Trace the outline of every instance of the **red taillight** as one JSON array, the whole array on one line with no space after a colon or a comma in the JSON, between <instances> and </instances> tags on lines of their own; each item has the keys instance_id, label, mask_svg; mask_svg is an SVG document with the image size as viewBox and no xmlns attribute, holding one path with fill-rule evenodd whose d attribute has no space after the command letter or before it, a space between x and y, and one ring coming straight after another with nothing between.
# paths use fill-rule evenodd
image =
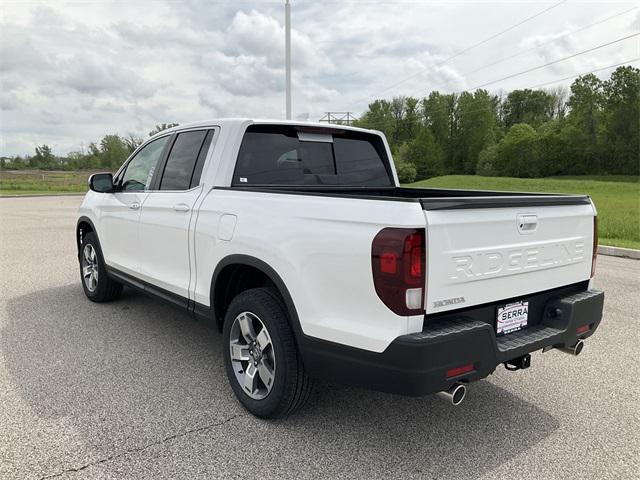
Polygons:
<instances>
[{"instance_id":1,"label":"red taillight","mask_svg":"<svg viewBox=\"0 0 640 480\"><path fill-rule=\"evenodd\" d=\"M424 313L425 282L425 229L385 228L378 233L372 242L372 265L374 285L379 298L395 313L399 315L415 315Z\"/></svg>"},{"instance_id":2,"label":"red taillight","mask_svg":"<svg viewBox=\"0 0 640 480\"><path fill-rule=\"evenodd\" d=\"M578 334L578 335L586 332L590 330L590 325L588 324L580 327L576 330L576 334Z\"/></svg>"},{"instance_id":3,"label":"red taillight","mask_svg":"<svg viewBox=\"0 0 640 480\"><path fill-rule=\"evenodd\" d=\"M397 271L397 266L398 260L394 252L383 252L380 257L380 267L382 272L386 274L395 274Z\"/></svg>"},{"instance_id":4,"label":"red taillight","mask_svg":"<svg viewBox=\"0 0 640 480\"><path fill-rule=\"evenodd\" d=\"M591 272L591 278L593 278L595 274L597 254L598 244L598 229L597 214L593 219L593 236L594 234L593 241L592 261Z\"/></svg>"},{"instance_id":5,"label":"red taillight","mask_svg":"<svg viewBox=\"0 0 640 480\"><path fill-rule=\"evenodd\" d=\"M451 378L456 377L463 374L468 373L474 370L474 365L472 364L467 364L462 366L451 369L446 372L446 377L447 379Z\"/></svg>"}]
</instances>

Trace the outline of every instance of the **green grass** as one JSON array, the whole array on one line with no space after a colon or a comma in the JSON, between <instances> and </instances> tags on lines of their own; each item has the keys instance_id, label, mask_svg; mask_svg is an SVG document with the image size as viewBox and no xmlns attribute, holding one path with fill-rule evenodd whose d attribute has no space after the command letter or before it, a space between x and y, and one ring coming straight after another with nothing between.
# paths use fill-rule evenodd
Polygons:
<instances>
[{"instance_id":1,"label":"green grass","mask_svg":"<svg viewBox=\"0 0 640 480\"><path fill-rule=\"evenodd\" d=\"M640 249L640 177L630 176L587 176L555 177L531 179L500 177L491 177L453 175L433 178L411 184L408 186L430 188L450 188L534 192L586 194L591 196L598 210L599 244Z\"/></svg>"},{"instance_id":2,"label":"green grass","mask_svg":"<svg viewBox=\"0 0 640 480\"><path fill-rule=\"evenodd\" d=\"M53 171L31 170L0 170L0 194L5 195L22 195L43 194L74 193L86 192L88 188L87 183L88 178L92 172L86 171Z\"/></svg>"}]
</instances>

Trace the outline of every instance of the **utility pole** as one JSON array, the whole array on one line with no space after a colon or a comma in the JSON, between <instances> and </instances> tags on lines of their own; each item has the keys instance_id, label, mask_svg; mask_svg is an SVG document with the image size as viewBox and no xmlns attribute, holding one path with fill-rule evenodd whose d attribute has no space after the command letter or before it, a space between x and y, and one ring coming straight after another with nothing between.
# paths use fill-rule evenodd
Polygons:
<instances>
[{"instance_id":1,"label":"utility pole","mask_svg":"<svg viewBox=\"0 0 640 480\"><path fill-rule=\"evenodd\" d=\"M291 8L290 1L286 0L285 7L285 52L286 74L286 119L290 120L292 115L291 94Z\"/></svg>"}]
</instances>

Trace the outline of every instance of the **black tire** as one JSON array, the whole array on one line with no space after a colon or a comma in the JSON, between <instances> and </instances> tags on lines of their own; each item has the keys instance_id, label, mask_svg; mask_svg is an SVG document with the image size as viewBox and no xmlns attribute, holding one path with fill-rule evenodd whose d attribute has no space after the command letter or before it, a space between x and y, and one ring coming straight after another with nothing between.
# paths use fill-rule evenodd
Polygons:
<instances>
[{"instance_id":1,"label":"black tire","mask_svg":"<svg viewBox=\"0 0 640 480\"><path fill-rule=\"evenodd\" d=\"M265 288L255 288L240 293L232 301L225 315L223 329L223 356L229 382L237 398L247 410L257 417L274 419L285 417L302 407L308 399L313 388L313 383L306 373L298 352L286 310L277 293ZM239 315L248 312L257 317L268 331L275 356L274 375L271 389L263 399L252 398L244 391L236 374L231 358L232 326Z\"/></svg>"},{"instance_id":2,"label":"black tire","mask_svg":"<svg viewBox=\"0 0 640 480\"><path fill-rule=\"evenodd\" d=\"M116 299L122 294L123 285L109 277L106 270L104 259L97 236L94 232L89 232L83 238L80 249L79 256L80 274L81 282L84 292L88 299L94 302L108 302ZM95 286L93 290L87 285L83 270L83 256L88 245L95 253L97 272L97 278Z\"/></svg>"}]
</instances>

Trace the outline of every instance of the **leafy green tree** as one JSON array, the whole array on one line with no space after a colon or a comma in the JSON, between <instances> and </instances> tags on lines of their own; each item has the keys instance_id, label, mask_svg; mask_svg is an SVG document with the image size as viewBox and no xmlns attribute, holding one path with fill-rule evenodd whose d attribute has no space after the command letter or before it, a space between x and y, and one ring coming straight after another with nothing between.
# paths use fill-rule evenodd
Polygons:
<instances>
[{"instance_id":1,"label":"leafy green tree","mask_svg":"<svg viewBox=\"0 0 640 480\"><path fill-rule=\"evenodd\" d=\"M416 178L420 180L444 174L445 173L444 158L444 154L441 148L436 142L434 136L428 128L422 126L415 138L406 144L406 152L404 158L405 161L415 166L416 172Z\"/></svg>"},{"instance_id":2,"label":"leafy green tree","mask_svg":"<svg viewBox=\"0 0 640 480\"><path fill-rule=\"evenodd\" d=\"M422 105L424 121L432 133L436 142L444 154L444 161L447 171L453 173L457 171L453 163L452 148L452 140L453 134L457 127L456 120L456 106L457 100L455 94L444 94L436 91L430 93L428 97L422 101Z\"/></svg>"},{"instance_id":3,"label":"leafy green tree","mask_svg":"<svg viewBox=\"0 0 640 480\"><path fill-rule=\"evenodd\" d=\"M358 127L376 129L382 131L391 143L394 122L390 102L386 100L376 100L368 105L367 111L363 113L355 124Z\"/></svg>"},{"instance_id":4,"label":"leafy green tree","mask_svg":"<svg viewBox=\"0 0 640 480\"><path fill-rule=\"evenodd\" d=\"M559 175L580 172L575 168L579 165L572 161L572 156L568 146L567 129L565 120L560 118L558 119L553 119L543 124L537 129L539 154L538 165L540 175L545 176Z\"/></svg>"},{"instance_id":5,"label":"leafy green tree","mask_svg":"<svg viewBox=\"0 0 640 480\"><path fill-rule=\"evenodd\" d=\"M580 162L583 173L596 173L601 171L601 157L602 149L599 142L603 112L602 108L604 101L603 84L594 74L588 74L575 80L571 86L571 95L568 101L570 111L568 117L569 124L572 128L571 149L575 156L572 161Z\"/></svg>"},{"instance_id":6,"label":"leafy green tree","mask_svg":"<svg viewBox=\"0 0 640 480\"><path fill-rule=\"evenodd\" d=\"M557 101L554 95L541 90L534 90L527 89L523 90L515 90L509 93L505 101L502 106L504 123L507 128L518 123L526 123L536 127L550 120L553 116Z\"/></svg>"},{"instance_id":7,"label":"leafy green tree","mask_svg":"<svg viewBox=\"0 0 640 480\"><path fill-rule=\"evenodd\" d=\"M399 141L403 143L414 138L422 126L422 117L419 106L419 100L413 97L407 97L404 99L405 105L405 112L401 123L399 137Z\"/></svg>"},{"instance_id":8,"label":"leafy green tree","mask_svg":"<svg viewBox=\"0 0 640 480\"><path fill-rule=\"evenodd\" d=\"M100 141L100 150L98 156L100 160L100 166L112 170L116 170L126 159L130 153L130 151L125 142L119 135L111 134L113 135L107 135Z\"/></svg>"},{"instance_id":9,"label":"leafy green tree","mask_svg":"<svg viewBox=\"0 0 640 480\"><path fill-rule=\"evenodd\" d=\"M391 133L391 137L393 145L401 145L403 137L402 132L402 126L405 114L405 97L394 97L391 102L391 112L393 120L393 129Z\"/></svg>"},{"instance_id":10,"label":"leafy green tree","mask_svg":"<svg viewBox=\"0 0 640 480\"><path fill-rule=\"evenodd\" d=\"M452 139L454 146L453 164L456 172L471 174L475 173L480 152L495 141L495 131L497 127L496 99L485 90L478 90L474 93L464 92L459 97L457 108L457 129Z\"/></svg>"},{"instance_id":11,"label":"leafy green tree","mask_svg":"<svg viewBox=\"0 0 640 480\"><path fill-rule=\"evenodd\" d=\"M516 124L510 128L506 135L497 146L492 146L483 152L478 163L478 173L485 175L493 175L519 177L539 177L542 172L540 166L540 137L534 128L527 124Z\"/></svg>"},{"instance_id":12,"label":"leafy green tree","mask_svg":"<svg viewBox=\"0 0 640 480\"><path fill-rule=\"evenodd\" d=\"M33 168L50 169L54 168L56 165L56 158L53 154L51 148L47 145L36 146L34 156L30 158L29 162L29 166Z\"/></svg>"},{"instance_id":13,"label":"leafy green tree","mask_svg":"<svg viewBox=\"0 0 640 480\"><path fill-rule=\"evenodd\" d=\"M123 141L129 153L130 154L134 152L143 142L143 138L135 137L134 135L130 135L125 138L123 138Z\"/></svg>"},{"instance_id":14,"label":"leafy green tree","mask_svg":"<svg viewBox=\"0 0 640 480\"><path fill-rule=\"evenodd\" d=\"M416 167L410 162L406 160L408 145L404 143L393 156L399 181L402 183L411 183L417 180L417 174Z\"/></svg>"},{"instance_id":15,"label":"leafy green tree","mask_svg":"<svg viewBox=\"0 0 640 480\"><path fill-rule=\"evenodd\" d=\"M600 169L610 173L624 173L636 175L640 175L640 70L630 66L617 68L603 85L603 139L607 149L606 154L606 164Z\"/></svg>"}]
</instances>

